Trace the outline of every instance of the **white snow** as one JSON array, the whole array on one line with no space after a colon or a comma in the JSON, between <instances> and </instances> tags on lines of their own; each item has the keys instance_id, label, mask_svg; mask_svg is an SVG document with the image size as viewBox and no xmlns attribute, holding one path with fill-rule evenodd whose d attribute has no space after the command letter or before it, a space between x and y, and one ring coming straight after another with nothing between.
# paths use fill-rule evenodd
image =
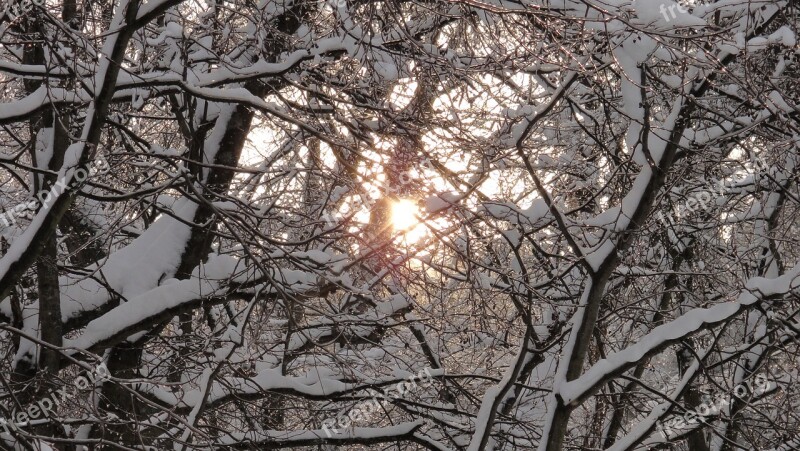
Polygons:
<instances>
[{"instance_id":1,"label":"white snow","mask_svg":"<svg viewBox=\"0 0 800 451\"><path fill-rule=\"evenodd\" d=\"M625 349L609 355L595 364L579 378L561 385L559 392L567 404L594 388L604 377L624 369L636 362L649 353L657 350L666 344L685 337L710 324L720 323L740 313L745 307L761 301L768 296L783 295L797 290L800 286L800 261L792 270L775 279L756 277L750 279L736 301L718 304L709 308L696 308L673 320L654 329L631 346Z\"/></svg>"}]
</instances>

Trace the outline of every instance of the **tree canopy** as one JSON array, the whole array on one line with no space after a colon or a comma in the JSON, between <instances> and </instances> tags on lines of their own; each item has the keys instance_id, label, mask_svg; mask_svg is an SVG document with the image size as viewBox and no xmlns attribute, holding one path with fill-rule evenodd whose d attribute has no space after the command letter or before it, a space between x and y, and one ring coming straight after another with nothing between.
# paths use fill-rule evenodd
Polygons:
<instances>
[{"instance_id":1,"label":"tree canopy","mask_svg":"<svg viewBox=\"0 0 800 451\"><path fill-rule=\"evenodd\" d=\"M0 450L424 449L435 450L792 450L800 447L798 379L800 324L800 250L798 168L800 161L800 10L793 0L434 0L6 0L0 11Z\"/></svg>"}]
</instances>

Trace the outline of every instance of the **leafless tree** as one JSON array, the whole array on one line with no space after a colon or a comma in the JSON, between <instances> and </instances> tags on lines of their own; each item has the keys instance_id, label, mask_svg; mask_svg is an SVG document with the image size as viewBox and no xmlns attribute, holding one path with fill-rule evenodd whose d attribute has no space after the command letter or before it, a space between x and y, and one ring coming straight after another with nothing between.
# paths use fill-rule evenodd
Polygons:
<instances>
[{"instance_id":1,"label":"leafless tree","mask_svg":"<svg viewBox=\"0 0 800 451\"><path fill-rule=\"evenodd\" d=\"M0 364L0 449L27 450L305 449L560 450L569 449L728 451L800 449L798 377L800 326L800 231L796 226L800 196L796 176L800 158L800 12L794 0L530 0L377 1L345 0L5 0L0 7Z\"/></svg>"}]
</instances>

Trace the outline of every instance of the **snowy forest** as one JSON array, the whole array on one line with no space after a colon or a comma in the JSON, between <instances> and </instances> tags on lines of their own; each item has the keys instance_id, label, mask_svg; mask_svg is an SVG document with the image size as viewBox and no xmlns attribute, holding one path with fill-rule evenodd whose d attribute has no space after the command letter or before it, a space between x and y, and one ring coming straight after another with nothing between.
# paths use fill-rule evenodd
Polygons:
<instances>
[{"instance_id":1,"label":"snowy forest","mask_svg":"<svg viewBox=\"0 0 800 451\"><path fill-rule=\"evenodd\" d=\"M787 451L800 449L800 127L800 1L786 0L0 0L0 449L17 451L172 450L574 450Z\"/></svg>"}]
</instances>

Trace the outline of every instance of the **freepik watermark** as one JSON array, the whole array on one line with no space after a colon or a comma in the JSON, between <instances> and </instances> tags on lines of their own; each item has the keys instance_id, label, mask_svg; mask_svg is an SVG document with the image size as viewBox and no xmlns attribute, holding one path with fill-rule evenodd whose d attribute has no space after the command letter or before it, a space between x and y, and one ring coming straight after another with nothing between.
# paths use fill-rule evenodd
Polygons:
<instances>
[{"instance_id":1,"label":"freepik watermark","mask_svg":"<svg viewBox=\"0 0 800 451\"><path fill-rule=\"evenodd\" d=\"M691 12L679 3L673 3L667 6L663 3L659 5L659 10L664 17L665 21L669 23L671 19L676 19L677 15L676 11L682 14L687 14Z\"/></svg>"},{"instance_id":2,"label":"freepik watermark","mask_svg":"<svg viewBox=\"0 0 800 451\"><path fill-rule=\"evenodd\" d=\"M665 423L658 421L657 427L663 438L668 439L675 429L679 430L684 428L689 425L695 424L699 421L705 423L705 419L710 416L715 416L726 407L730 405L729 395L719 396L716 400L712 399L710 395L705 394L701 397L703 402L692 410L687 410L684 415L675 417ZM757 374L752 379L752 384L749 379L737 385L732 392L733 396L740 399L745 399L761 395L771 390L776 386L763 374Z\"/></svg>"},{"instance_id":3,"label":"freepik watermark","mask_svg":"<svg viewBox=\"0 0 800 451\"><path fill-rule=\"evenodd\" d=\"M331 6L332 9L337 10L340 8L344 8L347 7L347 0L323 0L322 4L323 3Z\"/></svg>"},{"instance_id":4,"label":"freepik watermark","mask_svg":"<svg viewBox=\"0 0 800 451\"><path fill-rule=\"evenodd\" d=\"M656 213L656 218L662 223L666 225L676 222L676 219L681 219L696 211L707 211L711 206L711 202L731 191L732 187L745 180L745 178L741 180L730 182L724 180L712 179L710 186L703 190L690 196L681 204L676 205L673 211L667 213L667 217L663 212ZM758 174L769 172L769 165L762 159L756 157L752 162L754 171L747 175L755 178Z\"/></svg>"},{"instance_id":5,"label":"freepik watermark","mask_svg":"<svg viewBox=\"0 0 800 451\"><path fill-rule=\"evenodd\" d=\"M372 398L361 402L357 404L347 412L341 413L334 418L328 418L322 422L322 428L328 438L339 433L339 428L345 429L349 427L354 423L367 418L374 412L381 410L388 404L394 400L420 387L425 388L430 386L434 379L430 368L426 368L419 372L417 376L409 376L406 381L402 381L393 386L390 386L380 394L374 391L370 391ZM391 392L396 391L396 396ZM420 382L418 386L417 381Z\"/></svg>"},{"instance_id":6,"label":"freepik watermark","mask_svg":"<svg viewBox=\"0 0 800 451\"><path fill-rule=\"evenodd\" d=\"M69 391L70 385L66 385L58 389L52 391L45 397L40 399L33 404L30 404L25 411L20 411L12 410L10 419L0 417L0 431L10 434L12 430L19 430L20 427L24 427L29 425L30 421L40 419L48 419L61 404L75 395ZM79 390L85 390L93 387L97 384L110 380L110 374L105 363L101 363L85 376L83 375L78 376L73 382L74 387Z\"/></svg>"},{"instance_id":7,"label":"freepik watermark","mask_svg":"<svg viewBox=\"0 0 800 451\"><path fill-rule=\"evenodd\" d=\"M53 192L64 192L68 186L63 180L58 179L50 190L42 190L30 200L19 204L12 208L0 213L0 223L7 227L12 225L16 225L18 218L23 217L29 212L36 212L39 208L49 206L54 197ZM109 172L110 166L108 162L101 156L91 162L88 169L78 168L73 175L73 182L70 186L75 186L83 182L89 177Z\"/></svg>"}]
</instances>

